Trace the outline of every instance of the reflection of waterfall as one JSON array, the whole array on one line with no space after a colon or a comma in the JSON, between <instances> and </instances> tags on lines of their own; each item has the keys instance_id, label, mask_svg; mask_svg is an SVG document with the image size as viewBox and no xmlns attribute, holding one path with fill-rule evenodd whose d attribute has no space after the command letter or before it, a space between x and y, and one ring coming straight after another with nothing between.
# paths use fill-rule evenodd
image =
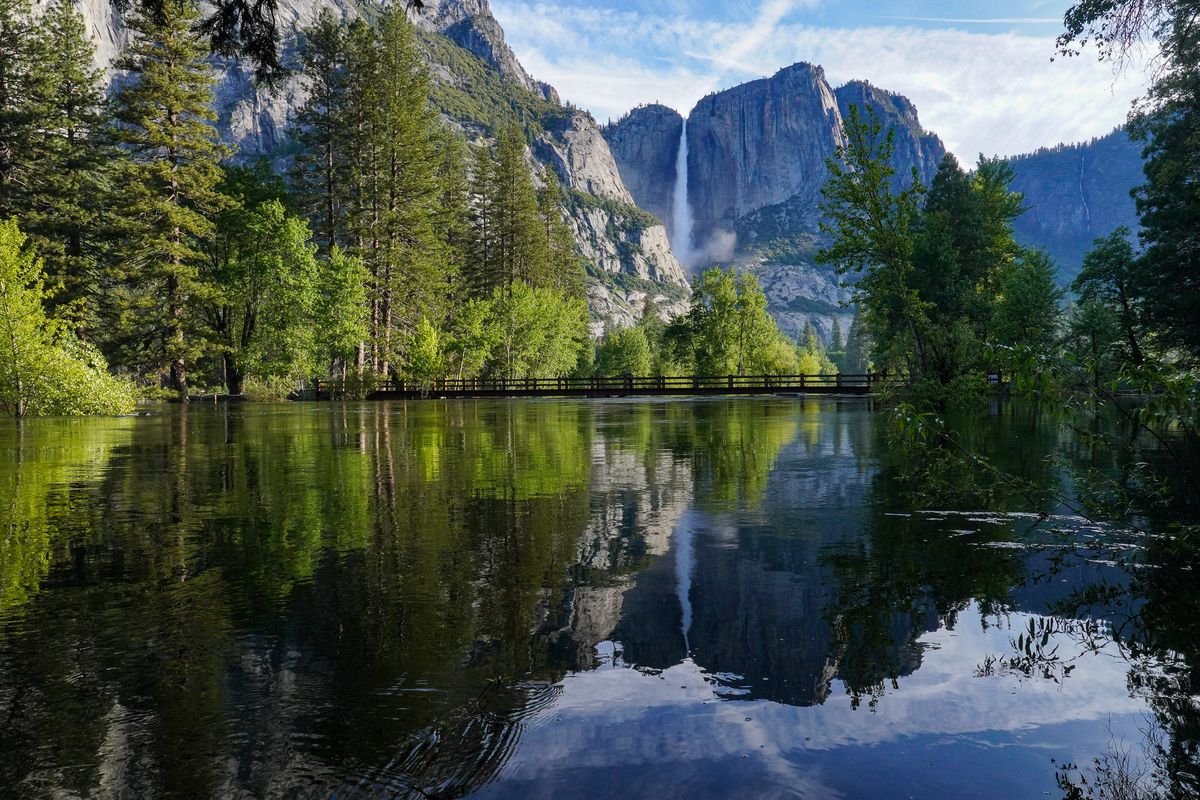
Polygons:
<instances>
[{"instance_id":1,"label":"reflection of waterfall","mask_svg":"<svg viewBox=\"0 0 1200 800\"><path fill-rule=\"evenodd\" d=\"M687 133L687 120L683 121L676 166L676 178L672 203L672 246L678 260L686 267L690 266L692 251L693 223L688 192L689 178L688 169L689 149Z\"/></svg>"},{"instance_id":2,"label":"reflection of waterfall","mask_svg":"<svg viewBox=\"0 0 1200 800\"><path fill-rule=\"evenodd\" d=\"M693 614L690 596L695 559L694 554L694 542L695 530L689 517L685 515L675 533L675 563L677 582L677 595L681 610L681 626L686 655L690 656L691 652L689 637Z\"/></svg>"}]
</instances>

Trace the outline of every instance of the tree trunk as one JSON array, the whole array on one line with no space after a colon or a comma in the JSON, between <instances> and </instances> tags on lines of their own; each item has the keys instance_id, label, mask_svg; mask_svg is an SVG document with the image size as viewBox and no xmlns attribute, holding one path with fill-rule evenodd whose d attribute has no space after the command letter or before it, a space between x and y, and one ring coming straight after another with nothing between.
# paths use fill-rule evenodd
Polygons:
<instances>
[{"instance_id":1,"label":"tree trunk","mask_svg":"<svg viewBox=\"0 0 1200 800\"><path fill-rule=\"evenodd\" d=\"M227 389L230 395L237 396L243 394L245 375L244 371L236 362L232 354L227 352L222 355L226 379Z\"/></svg>"}]
</instances>

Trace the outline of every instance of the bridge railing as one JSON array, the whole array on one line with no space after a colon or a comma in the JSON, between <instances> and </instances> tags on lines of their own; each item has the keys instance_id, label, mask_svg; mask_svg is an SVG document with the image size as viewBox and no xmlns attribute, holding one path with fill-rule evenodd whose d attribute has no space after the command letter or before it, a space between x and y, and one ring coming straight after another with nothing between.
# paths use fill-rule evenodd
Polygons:
<instances>
[{"instance_id":1,"label":"bridge railing","mask_svg":"<svg viewBox=\"0 0 1200 800\"><path fill-rule=\"evenodd\" d=\"M724 392L757 391L856 390L869 390L882 383L881 377L873 373L859 374L633 376L494 379L447 379L424 382L385 380L375 385L373 392L403 394L531 394L552 395L556 393L679 393L691 391L714 393ZM328 382L318 382L317 387L318 396L326 396L338 387Z\"/></svg>"}]
</instances>

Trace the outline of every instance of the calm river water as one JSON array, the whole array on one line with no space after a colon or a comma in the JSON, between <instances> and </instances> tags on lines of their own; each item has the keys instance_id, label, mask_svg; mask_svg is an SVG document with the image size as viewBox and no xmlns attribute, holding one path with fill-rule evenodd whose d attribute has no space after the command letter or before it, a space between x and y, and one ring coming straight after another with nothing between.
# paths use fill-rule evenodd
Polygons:
<instances>
[{"instance_id":1,"label":"calm river water","mask_svg":"<svg viewBox=\"0 0 1200 800\"><path fill-rule=\"evenodd\" d=\"M863 400L759 399L691 402L488 402L171 408L140 419L0 422L0 797L362 798L483 796L504 798L1061 797L1060 768L1115 752L1135 770L1157 755L1188 785L1200 721L1189 690L1200 630L1195 597L1145 581L1171 568L1129 535L1077 518L1049 498L1069 480L1045 460L1064 435L1054 426L998 407L983 424L989 448L1031 482L1019 500L1000 496L988 508L922 509L904 502L883 450L879 416Z\"/></svg>"}]
</instances>

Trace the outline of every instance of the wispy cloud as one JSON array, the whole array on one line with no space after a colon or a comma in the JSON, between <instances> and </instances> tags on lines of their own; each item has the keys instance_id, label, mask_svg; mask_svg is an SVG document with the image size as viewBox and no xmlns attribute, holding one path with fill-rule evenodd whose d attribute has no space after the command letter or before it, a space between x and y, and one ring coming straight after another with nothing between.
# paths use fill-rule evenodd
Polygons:
<instances>
[{"instance_id":1,"label":"wispy cloud","mask_svg":"<svg viewBox=\"0 0 1200 800\"><path fill-rule=\"evenodd\" d=\"M796 21L794 12L812 5L801 0L766 0L751 20L741 23L696 18L683 14L659 14L525 0L493 0L493 6L519 57L532 73L558 87L562 94L602 119L617 117L640 102L663 102L686 114L705 93L770 74L799 60L822 65L834 86L858 78L906 95L918 106L923 125L941 135L951 150L969 162L979 153L1010 155L1065 141L1083 140L1106 133L1124 121L1131 103L1145 88L1139 69L1117 74L1090 56L1054 60L1053 32L1043 36L1006 31L985 32L907 24L866 24L856 27L819 27Z\"/></svg>"},{"instance_id":2,"label":"wispy cloud","mask_svg":"<svg viewBox=\"0 0 1200 800\"><path fill-rule=\"evenodd\" d=\"M964 18L942 17L898 16L864 15L870 19L948 24L1015 25L1062 25L1062 19L1058 17L1021 17L999 18Z\"/></svg>"}]
</instances>

